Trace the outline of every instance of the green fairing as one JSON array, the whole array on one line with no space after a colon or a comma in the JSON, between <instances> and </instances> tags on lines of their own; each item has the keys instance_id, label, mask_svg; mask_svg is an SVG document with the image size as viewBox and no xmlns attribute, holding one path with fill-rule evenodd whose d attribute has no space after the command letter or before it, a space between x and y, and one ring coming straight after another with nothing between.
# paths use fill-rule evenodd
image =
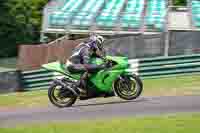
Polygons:
<instances>
[{"instance_id":1,"label":"green fairing","mask_svg":"<svg viewBox=\"0 0 200 133\"><path fill-rule=\"evenodd\" d=\"M58 61L56 62L54 62L42 65L42 67L48 70L52 71L57 72L65 76L70 76L75 79L79 80L80 78L80 74L72 74L68 71L67 70L65 67L65 64L63 64Z\"/></svg>"},{"instance_id":2,"label":"green fairing","mask_svg":"<svg viewBox=\"0 0 200 133\"><path fill-rule=\"evenodd\" d=\"M120 74L124 74L126 69L128 68L128 58L124 57L119 57L107 56L106 58L113 61L117 62L117 65L116 65L111 68L106 69L99 71L99 72L92 75L91 74L90 80L96 87L99 90L97 91L111 92L112 90L112 83L117 79ZM55 62L51 63L43 65L43 67L49 70L57 72L62 74L66 76L69 76L75 79L79 80L80 78L80 74L72 74L65 69L65 65L60 63L61 62ZM98 58L96 58L91 60L93 64L98 64L98 65L103 63L103 60Z\"/></svg>"},{"instance_id":3,"label":"green fairing","mask_svg":"<svg viewBox=\"0 0 200 133\"><path fill-rule=\"evenodd\" d=\"M128 67L128 58L124 57L115 57L107 56L107 59L115 61L118 63L117 65L108 70L109 69L105 69L100 71L96 74L91 76L91 79L90 79L97 87L100 91L104 91L108 92L112 91L112 84L114 80L116 80L119 75L125 72L125 69L129 68ZM100 59L97 59L93 61L95 64L101 64L104 62Z\"/></svg>"}]
</instances>

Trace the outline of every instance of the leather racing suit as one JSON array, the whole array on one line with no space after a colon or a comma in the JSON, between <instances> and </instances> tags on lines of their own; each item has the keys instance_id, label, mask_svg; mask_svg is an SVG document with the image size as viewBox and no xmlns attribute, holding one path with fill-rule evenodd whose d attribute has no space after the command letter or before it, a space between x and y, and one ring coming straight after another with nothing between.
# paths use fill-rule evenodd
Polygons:
<instances>
[{"instance_id":1,"label":"leather racing suit","mask_svg":"<svg viewBox=\"0 0 200 133\"><path fill-rule=\"evenodd\" d=\"M92 48L91 47L91 43L96 43L93 41L87 41L89 42L84 42L80 44L72 51L72 55L69 58L66 64L68 71L70 71L72 73L81 73L81 78L78 84L78 86L82 88L87 91L86 84L87 86L87 80L90 72L91 73L96 72L100 70L105 68L107 66L104 64L100 65L92 64L90 62L91 58L95 57L96 58L103 58L95 52L97 51Z\"/></svg>"}]
</instances>

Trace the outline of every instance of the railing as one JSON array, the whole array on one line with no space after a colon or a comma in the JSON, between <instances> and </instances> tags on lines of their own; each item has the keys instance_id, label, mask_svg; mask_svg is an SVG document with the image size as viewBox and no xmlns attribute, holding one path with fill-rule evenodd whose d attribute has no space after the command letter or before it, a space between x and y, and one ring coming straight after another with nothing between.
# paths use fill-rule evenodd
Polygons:
<instances>
[{"instance_id":1,"label":"railing","mask_svg":"<svg viewBox=\"0 0 200 133\"><path fill-rule=\"evenodd\" d=\"M66 33L81 34L85 34L89 32L94 32L96 33L108 35L113 34L140 34L146 32L161 32L165 31L167 27L167 23L163 22L162 26L163 28L161 29L157 27L153 27L156 25L152 25L152 27L148 26L147 25L145 16L146 12L145 7L142 11L133 13L134 12L125 12L125 11L121 9L119 13L116 15L110 14L109 13L111 12L107 12L100 10L98 12L94 12L94 14L89 11L89 12L82 11L81 13L78 11L64 12L66 11L59 10L56 8L52 8L46 7L44 10L43 25L42 32L45 33ZM98 17L102 15L100 14L108 14L111 18L112 16L113 22L112 20L113 25L108 26L104 25L100 25L98 22ZM50 21L50 19L54 13L55 16L56 12L58 14L63 14L67 16L66 19L64 17L62 21L63 21L64 25L53 25ZM80 17L86 19L87 16L81 14L88 14L92 15L90 22L89 21L90 24L85 26L80 24L74 25L72 22L74 18L76 18ZM130 16L130 23L126 23L123 19L124 16ZM168 14L168 10L166 7L166 14ZM142 6L146 7L146 4ZM164 19L166 20L166 16ZM126 26L123 25L126 24ZM156 16L156 11L155 14Z\"/></svg>"},{"instance_id":2,"label":"railing","mask_svg":"<svg viewBox=\"0 0 200 133\"><path fill-rule=\"evenodd\" d=\"M159 57L155 58L139 59L129 60L130 65L131 64L130 68L125 71L127 71L140 75L142 79L155 78L174 76L185 74L198 73L200 72L200 54L196 54L192 55L173 56L165 57ZM48 87L51 83L52 79L56 78L56 77L60 76L60 74L52 72L42 69L38 70L32 71L26 71L21 73L21 77L23 85L23 88L25 88L25 90L30 90L47 89Z\"/></svg>"},{"instance_id":3,"label":"railing","mask_svg":"<svg viewBox=\"0 0 200 133\"><path fill-rule=\"evenodd\" d=\"M113 20L113 25L109 26L107 26L99 25L96 19L97 19L97 16L93 16L90 21L88 25L79 25L73 24L72 25L74 16L83 18L86 16L79 14L77 13L79 12L67 12L57 11L63 14L70 16L65 19L64 17L63 20L63 24L58 25L54 24L51 24L49 17L50 16L52 15L53 11L52 9L46 9L44 14L45 14L43 25L43 32L54 33L65 33L84 34L90 32L94 32L96 33L108 35L106 34L117 34L117 33L121 34L136 33L136 34L141 33L143 28L142 25L143 25L142 20L142 16L141 16L138 18L137 18L140 22L140 24L134 28L135 27L128 26L124 28L123 25L123 20L121 19L125 14L128 15L132 15L132 17L136 16L136 14L132 13L121 13L117 16L115 16L111 15L111 17L115 18L115 20ZM89 13L91 12L82 12L86 14ZM107 12L103 12L104 14L109 13ZM59 20L57 20L57 23L59 23ZM75 19L74 21L76 21Z\"/></svg>"}]
</instances>

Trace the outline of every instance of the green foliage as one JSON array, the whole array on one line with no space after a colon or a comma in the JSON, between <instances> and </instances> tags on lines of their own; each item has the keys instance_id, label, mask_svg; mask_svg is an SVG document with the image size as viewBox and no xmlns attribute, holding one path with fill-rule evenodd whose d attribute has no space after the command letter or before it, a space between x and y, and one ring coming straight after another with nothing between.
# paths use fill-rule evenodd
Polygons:
<instances>
[{"instance_id":1,"label":"green foliage","mask_svg":"<svg viewBox=\"0 0 200 133\"><path fill-rule=\"evenodd\" d=\"M186 1L188 0L173 0L173 4L177 6L182 6L186 5Z\"/></svg>"},{"instance_id":2,"label":"green foliage","mask_svg":"<svg viewBox=\"0 0 200 133\"><path fill-rule=\"evenodd\" d=\"M0 39L1 43L0 48L0 57L4 57L15 56L16 54L16 49L19 43L20 44L28 44L35 43L39 41L40 30L41 26L42 11L44 6L47 2L47 0L12 0L6 1L8 0L3 0L2 2L1 0L0 10L1 14L0 23Z\"/></svg>"}]
</instances>

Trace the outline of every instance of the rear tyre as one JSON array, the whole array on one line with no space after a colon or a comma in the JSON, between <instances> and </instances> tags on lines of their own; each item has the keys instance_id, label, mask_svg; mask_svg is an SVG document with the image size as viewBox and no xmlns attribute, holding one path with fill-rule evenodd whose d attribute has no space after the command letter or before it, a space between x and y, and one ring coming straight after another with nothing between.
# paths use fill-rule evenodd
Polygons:
<instances>
[{"instance_id":1,"label":"rear tyre","mask_svg":"<svg viewBox=\"0 0 200 133\"><path fill-rule=\"evenodd\" d=\"M134 74L135 75L125 75L120 77L122 78L118 78L114 83L113 88L115 93L121 98L125 100L131 100L135 99L140 96L143 90L143 84L141 80L138 76Z\"/></svg>"},{"instance_id":2,"label":"rear tyre","mask_svg":"<svg viewBox=\"0 0 200 133\"><path fill-rule=\"evenodd\" d=\"M74 95L73 94L70 90L63 89L63 87L57 84L53 84L53 86L52 84L48 90L48 97L51 103L56 106L60 108L69 107L73 105L77 99L78 98Z\"/></svg>"}]
</instances>

